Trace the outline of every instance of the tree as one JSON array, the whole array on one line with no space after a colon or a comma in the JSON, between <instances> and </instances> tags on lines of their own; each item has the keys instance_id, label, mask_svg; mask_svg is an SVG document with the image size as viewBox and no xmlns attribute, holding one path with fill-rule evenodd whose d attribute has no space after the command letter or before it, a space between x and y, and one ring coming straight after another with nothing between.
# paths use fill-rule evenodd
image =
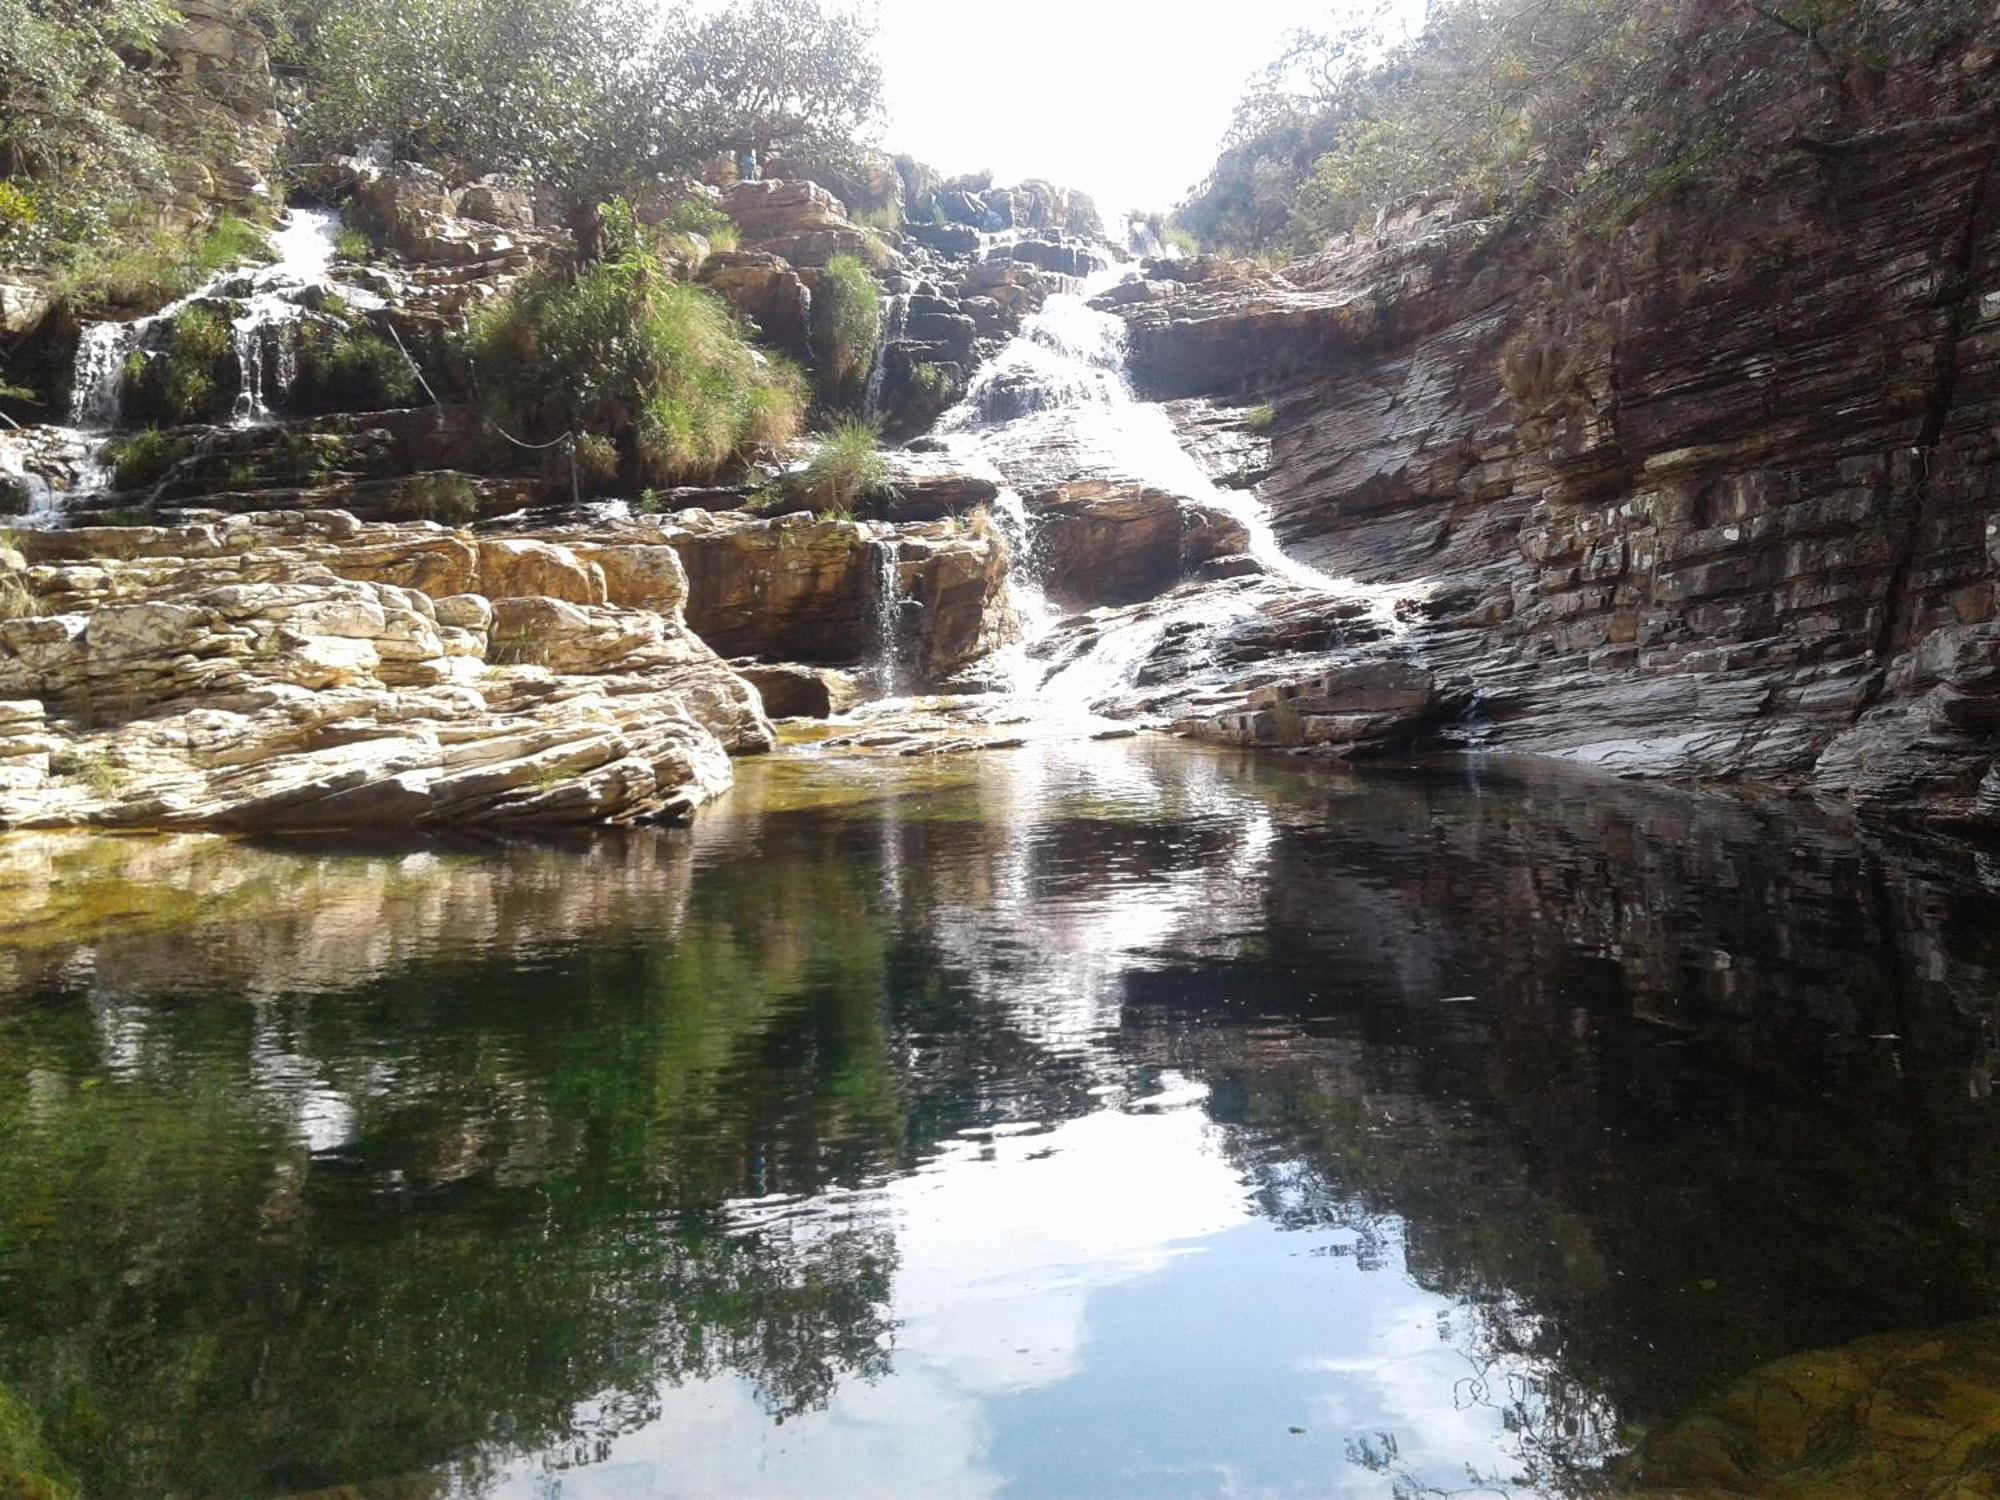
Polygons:
<instances>
[{"instance_id":1,"label":"tree","mask_svg":"<svg viewBox=\"0 0 2000 1500\"><path fill-rule=\"evenodd\" d=\"M1209 242L1310 251L1394 202L1451 197L1474 210L1573 229L1622 225L1645 203L1696 187L1750 190L1783 154L1776 146L1850 131L1898 70L1920 70L1953 110L1979 103L1952 90L1994 93L1992 70L1935 68L1936 58L2000 40L2000 21L1982 0L1687 0L1635 5L1619 0L1433 0L1421 35L1393 44L1380 29L1298 34L1246 96L1215 170L1179 212L1179 220Z\"/></svg>"},{"instance_id":2,"label":"tree","mask_svg":"<svg viewBox=\"0 0 2000 1500\"><path fill-rule=\"evenodd\" d=\"M335 7L313 2L296 17L308 86L295 141L304 156L385 140L393 154L462 175L494 170L520 172L591 206L656 174L689 171L722 149L842 143L874 122L882 82L872 25L858 14L810 0L766 0L716 13L684 5L662 10L641 0L361 0Z\"/></svg>"},{"instance_id":3,"label":"tree","mask_svg":"<svg viewBox=\"0 0 2000 1500\"><path fill-rule=\"evenodd\" d=\"M599 153L620 120L632 38L645 36L653 23L628 0L359 0L349 4L308 9L298 17L308 84L296 127L295 148L306 155L386 141L392 155L463 174L500 170L561 181Z\"/></svg>"},{"instance_id":4,"label":"tree","mask_svg":"<svg viewBox=\"0 0 2000 1500\"><path fill-rule=\"evenodd\" d=\"M662 114L675 120L680 141L697 157L749 146L761 152L838 147L869 131L879 116L882 84L873 23L862 13L809 0L763 0L713 11L678 9L666 30L651 70Z\"/></svg>"}]
</instances>

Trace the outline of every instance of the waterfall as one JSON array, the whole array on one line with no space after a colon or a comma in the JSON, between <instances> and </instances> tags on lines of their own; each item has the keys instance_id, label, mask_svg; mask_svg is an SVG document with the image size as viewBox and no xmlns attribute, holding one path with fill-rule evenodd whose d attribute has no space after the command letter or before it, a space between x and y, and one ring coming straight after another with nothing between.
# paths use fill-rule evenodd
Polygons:
<instances>
[{"instance_id":1,"label":"waterfall","mask_svg":"<svg viewBox=\"0 0 2000 1500\"><path fill-rule=\"evenodd\" d=\"M871 426L879 426L881 413L881 394L885 378L889 349L902 335L907 325L908 297L900 293L889 297L880 335L867 383L863 411L864 420Z\"/></svg>"},{"instance_id":2,"label":"waterfall","mask_svg":"<svg viewBox=\"0 0 2000 1500\"><path fill-rule=\"evenodd\" d=\"M121 412L123 371L127 357L137 348L147 320L133 323L101 322L87 325L81 333L73 365L70 418L75 428L103 432L117 427Z\"/></svg>"},{"instance_id":3,"label":"waterfall","mask_svg":"<svg viewBox=\"0 0 2000 1500\"><path fill-rule=\"evenodd\" d=\"M876 657L873 673L877 695L886 697L895 695L900 685L904 629L902 616L904 603L901 589L900 544L892 533L869 541L869 547L874 576L872 607Z\"/></svg>"},{"instance_id":4,"label":"waterfall","mask_svg":"<svg viewBox=\"0 0 2000 1500\"><path fill-rule=\"evenodd\" d=\"M1138 399L1127 373L1127 329L1123 320L1088 305L1124 273L1112 269L1051 297L977 377L964 401L942 418L936 431L954 458L973 472L993 473L1004 485L993 514L1015 552L1009 585L1027 640L1016 652L1017 680L1045 714L1080 713L1131 685L1134 675L1168 630L1222 622L1256 607L1239 592L1207 592L1165 602L1142 617L1115 622L1054 668L1035 662L1029 652L1061 618L1038 587L1033 528L1016 488L1095 474L1158 489L1234 517L1246 531L1249 553L1269 576L1296 587L1343 598L1366 597L1386 621L1395 593L1333 578L1284 554L1262 505L1251 494L1219 488L1182 445L1164 407Z\"/></svg>"},{"instance_id":5,"label":"waterfall","mask_svg":"<svg viewBox=\"0 0 2000 1500\"><path fill-rule=\"evenodd\" d=\"M131 354L145 348L154 331L190 305L203 301L226 301L238 305L231 319L232 344L239 374L239 391L232 417L240 425L268 420L267 384L280 401L289 390L294 367L292 349L282 330L303 316L299 293L327 283L335 252L339 218L331 209L294 208L270 238L274 259L262 266L225 268L192 292L147 317L125 322L107 321L88 324L80 336L72 376L71 423L89 432L112 432L121 424L124 365ZM342 287L342 295L357 306L380 305L378 300L356 289ZM279 355L268 383L264 357L270 330Z\"/></svg>"}]
</instances>

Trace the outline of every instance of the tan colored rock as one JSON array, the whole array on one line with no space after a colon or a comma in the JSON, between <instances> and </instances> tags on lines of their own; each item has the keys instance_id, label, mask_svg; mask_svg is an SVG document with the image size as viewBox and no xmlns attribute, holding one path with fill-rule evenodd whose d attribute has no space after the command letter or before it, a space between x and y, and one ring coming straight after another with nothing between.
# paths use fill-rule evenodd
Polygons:
<instances>
[{"instance_id":1,"label":"tan colored rock","mask_svg":"<svg viewBox=\"0 0 2000 1500\"><path fill-rule=\"evenodd\" d=\"M273 828L474 823L592 823L682 815L729 784L728 754L769 749L773 738L755 692L691 632L677 611L685 590L674 550L662 541L602 547L624 596L655 607L607 606L605 567L562 544L529 537L474 543L429 526L364 527L337 513L288 514L184 528L121 528L25 538L31 573L75 611L0 622L0 825ZM491 579L500 600L450 586L468 574ZM516 592L549 587L583 599Z\"/></svg>"},{"instance_id":2,"label":"tan colored rock","mask_svg":"<svg viewBox=\"0 0 2000 1500\"><path fill-rule=\"evenodd\" d=\"M479 592L491 599L542 597L584 604L602 604L608 601L604 569L580 559L575 552L559 544L523 539L482 539L477 543Z\"/></svg>"}]
</instances>

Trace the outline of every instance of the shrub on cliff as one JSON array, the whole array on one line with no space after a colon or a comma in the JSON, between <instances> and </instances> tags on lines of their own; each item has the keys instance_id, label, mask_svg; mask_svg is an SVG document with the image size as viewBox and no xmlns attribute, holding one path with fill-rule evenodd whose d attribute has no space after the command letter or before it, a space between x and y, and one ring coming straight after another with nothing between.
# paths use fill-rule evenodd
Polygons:
<instances>
[{"instance_id":1,"label":"shrub on cliff","mask_svg":"<svg viewBox=\"0 0 2000 1500\"><path fill-rule=\"evenodd\" d=\"M0 169L0 264L17 265L43 260L55 249L101 235L119 205L138 185L158 181L163 165L157 144L129 121L118 89L127 72L126 57L146 55L176 13L168 0L0 0Z\"/></svg>"},{"instance_id":2,"label":"shrub on cliff","mask_svg":"<svg viewBox=\"0 0 2000 1500\"><path fill-rule=\"evenodd\" d=\"M606 258L568 277L547 271L525 279L509 296L475 314L468 328L465 346L474 383L489 413L513 434L529 442L551 442L567 432L603 434L617 443L637 478L646 483L674 483L713 477L754 446L788 440L796 431L803 403L801 383L791 368L752 349L728 307L707 290L671 279L647 245L629 206L613 204L605 216Z\"/></svg>"},{"instance_id":3,"label":"shrub on cliff","mask_svg":"<svg viewBox=\"0 0 2000 1500\"><path fill-rule=\"evenodd\" d=\"M1949 111L1989 103L2000 89L1992 70L1940 68L1940 58L2000 42L2000 22L1986 0L1795 0L1438 0L1416 37L1396 43L1370 30L1299 33L1246 96L1214 169L1175 217L1205 244L1250 252L1273 246L1309 253L1337 233L1369 223L1381 207L1413 199L1452 198L1476 209L1573 229L1616 228L1649 202L1703 186L1750 192L1789 141L1826 130L1838 134L1868 113L1898 70L1924 70Z\"/></svg>"},{"instance_id":4,"label":"shrub on cliff","mask_svg":"<svg viewBox=\"0 0 2000 1500\"><path fill-rule=\"evenodd\" d=\"M177 312L155 350L131 355L123 372L123 411L130 421L176 425L225 414L233 380L234 348L230 325L220 313L199 304Z\"/></svg>"},{"instance_id":5,"label":"shrub on cliff","mask_svg":"<svg viewBox=\"0 0 2000 1500\"><path fill-rule=\"evenodd\" d=\"M814 284L811 308L811 339L823 394L832 405L853 396L868 373L881 333L883 311L880 292L869 270L854 256L834 256Z\"/></svg>"},{"instance_id":6,"label":"shrub on cliff","mask_svg":"<svg viewBox=\"0 0 2000 1500\"><path fill-rule=\"evenodd\" d=\"M406 407L419 395L419 385L406 357L392 342L364 326L342 328L335 322L306 322L298 332L297 376L291 392L292 405L303 412L375 411Z\"/></svg>"}]
</instances>

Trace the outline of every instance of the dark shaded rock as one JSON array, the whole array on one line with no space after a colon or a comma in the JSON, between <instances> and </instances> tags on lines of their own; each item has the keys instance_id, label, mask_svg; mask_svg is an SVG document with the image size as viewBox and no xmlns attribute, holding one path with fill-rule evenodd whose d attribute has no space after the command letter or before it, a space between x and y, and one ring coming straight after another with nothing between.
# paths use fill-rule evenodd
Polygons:
<instances>
[{"instance_id":1,"label":"dark shaded rock","mask_svg":"<svg viewBox=\"0 0 2000 1500\"><path fill-rule=\"evenodd\" d=\"M904 226L903 232L908 238L925 247L947 256L969 256L978 253L982 239L976 229L957 224L911 223Z\"/></svg>"},{"instance_id":2,"label":"dark shaded rock","mask_svg":"<svg viewBox=\"0 0 2000 1500\"><path fill-rule=\"evenodd\" d=\"M700 280L756 325L769 345L803 362L811 358L810 329L810 294L804 282L787 261L764 251L738 251L712 253L703 264Z\"/></svg>"},{"instance_id":3,"label":"dark shaded rock","mask_svg":"<svg viewBox=\"0 0 2000 1500\"><path fill-rule=\"evenodd\" d=\"M1124 604L1153 597L1186 578L1211 559L1244 553L1248 535L1234 518L1159 490L1131 484L1096 481L1069 485L1027 497L1026 503L1034 525L1038 575L1050 598L1072 608Z\"/></svg>"},{"instance_id":4,"label":"dark shaded rock","mask_svg":"<svg viewBox=\"0 0 2000 1500\"><path fill-rule=\"evenodd\" d=\"M852 708L862 699L858 681L850 674L832 668L787 664L767 664L745 659L730 663L737 674L756 687L761 697L765 715L771 719L804 718L825 720Z\"/></svg>"}]
</instances>

